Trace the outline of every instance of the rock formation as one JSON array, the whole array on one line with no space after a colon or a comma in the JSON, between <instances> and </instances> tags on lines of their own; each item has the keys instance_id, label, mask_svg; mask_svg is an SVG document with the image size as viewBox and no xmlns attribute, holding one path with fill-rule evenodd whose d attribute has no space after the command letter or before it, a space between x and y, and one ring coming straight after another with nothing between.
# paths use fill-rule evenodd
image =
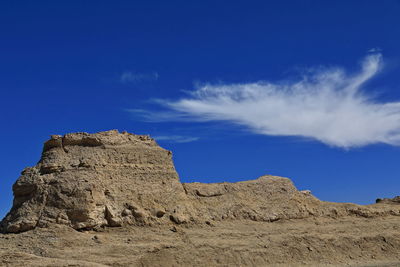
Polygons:
<instances>
[{"instance_id":1,"label":"rock formation","mask_svg":"<svg viewBox=\"0 0 400 267\"><path fill-rule=\"evenodd\" d=\"M378 199L377 198L376 203L394 204L400 204L400 196L397 196L393 198L388 198Z\"/></svg>"},{"instance_id":2,"label":"rock formation","mask_svg":"<svg viewBox=\"0 0 400 267\"><path fill-rule=\"evenodd\" d=\"M10 232L15 233L56 224L67 225L75 229L90 229L105 226L175 224L212 224L217 221L226 220L246 220L272 222L277 220L305 218L312 216L335 217L349 215L368 217L380 215L400 215L400 207L379 208L358 206L353 204L338 204L319 201L308 190L298 191L289 179L272 176L263 176L256 180L234 183L220 183L212 184L190 183L181 184L172 161L172 153L162 148L150 137L113 130L94 134L82 133L65 134L65 136L53 135L44 145L41 158L36 166L25 169L13 187L14 201L12 209L0 224L2 232Z\"/></svg>"},{"instance_id":3,"label":"rock formation","mask_svg":"<svg viewBox=\"0 0 400 267\"><path fill-rule=\"evenodd\" d=\"M28 230L38 226L42 227L52 223L66 224L76 229L85 229L104 225L119 226L124 223L131 224L143 224L162 219L167 209L171 209L186 197L183 187L179 180L171 159L171 152L161 148L150 137L112 131L108 131L95 134L79 133L68 134L64 136L54 135L44 145L42 156L38 164L31 168L26 168L13 187L14 197L13 207L2 223L5 232L19 232Z\"/></svg>"}]
</instances>

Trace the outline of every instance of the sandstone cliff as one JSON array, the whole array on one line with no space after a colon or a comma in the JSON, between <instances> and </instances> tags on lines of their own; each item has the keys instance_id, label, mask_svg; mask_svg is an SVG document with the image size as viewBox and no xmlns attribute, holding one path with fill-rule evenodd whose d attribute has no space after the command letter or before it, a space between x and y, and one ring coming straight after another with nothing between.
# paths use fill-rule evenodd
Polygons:
<instances>
[{"instance_id":1,"label":"sandstone cliff","mask_svg":"<svg viewBox=\"0 0 400 267\"><path fill-rule=\"evenodd\" d=\"M186 197L183 187L179 181L171 159L171 152L159 147L154 140L148 137L113 131L108 131L95 134L80 133L68 134L64 136L53 135L44 145L42 156L38 164L31 168L26 168L13 187L14 201L12 209L1 224L6 232L19 232L39 227L43 227L51 223L65 224L77 229L86 229L104 225L119 226L125 223L130 224L143 224L162 219L167 209L171 209Z\"/></svg>"},{"instance_id":2,"label":"sandstone cliff","mask_svg":"<svg viewBox=\"0 0 400 267\"><path fill-rule=\"evenodd\" d=\"M1 223L1 231L17 233L40 227L46 227L52 224L62 224L77 229L92 229L105 226L178 224L210 224L224 220L246 220L270 222L288 219L297 219L315 216L322 217L358 216L367 217L390 215L400 215L400 209L398 205L365 207L352 204L338 204L319 201L307 191L298 191L289 179L272 176L263 176L256 180L234 183L221 183L211 184L191 183L181 184L172 161L172 153L162 148L150 137L112 130L95 134L81 133L66 134L65 136L53 135L44 145L41 159L36 166L23 170L22 174L13 187L14 201L12 209Z\"/></svg>"}]
</instances>

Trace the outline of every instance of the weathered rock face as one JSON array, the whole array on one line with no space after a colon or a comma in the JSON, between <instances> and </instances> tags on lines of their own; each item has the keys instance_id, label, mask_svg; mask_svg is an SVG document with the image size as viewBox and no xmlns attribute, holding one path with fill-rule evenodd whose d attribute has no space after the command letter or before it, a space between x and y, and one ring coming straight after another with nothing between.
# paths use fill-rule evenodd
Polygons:
<instances>
[{"instance_id":1,"label":"weathered rock face","mask_svg":"<svg viewBox=\"0 0 400 267\"><path fill-rule=\"evenodd\" d=\"M194 183L185 183L184 187L189 197L193 201L196 211L202 213L204 218L210 221L229 219L247 219L255 221L265 221L269 222L287 218L301 218L309 216L312 209L308 204L317 203L321 202L310 194L305 194L297 190L290 179L273 176L263 176L255 180L246 181L234 183L216 183L212 184Z\"/></svg>"},{"instance_id":2,"label":"weathered rock face","mask_svg":"<svg viewBox=\"0 0 400 267\"><path fill-rule=\"evenodd\" d=\"M68 134L64 136L53 135L44 145L42 156L38 164L31 168L26 168L13 187L14 197L13 208L2 222L3 230L7 232L19 232L28 230L38 226L42 227L52 223L67 224L76 229L91 228L104 225L117 226L124 224L150 224L167 218L163 218L165 213L172 209L186 197L185 192L173 165L171 152L159 147L151 137L108 131L95 134L80 133Z\"/></svg>"},{"instance_id":3,"label":"weathered rock face","mask_svg":"<svg viewBox=\"0 0 400 267\"><path fill-rule=\"evenodd\" d=\"M368 217L392 215L400 216L400 206L389 205L368 207L351 204L330 203L321 201L312 196L310 190L298 191L289 179L275 176L263 176L255 180L233 183L218 183L212 184L190 183L181 184L172 161L172 153L158 146L152 138L113 130L94 134L75 133L62 136L54 135L44 145L42 157L36 166L25 169L13 187L14 201L12 209L0 224L0 231L14 233L26 231L38 227L45 227L51 224L64 224L76 229L91 229L103 226L175 224L210 224L225 220L247 220L269 222L287 219L299 219L313 216L324 217L357 216Z\"/></svg>"}]
</instances>

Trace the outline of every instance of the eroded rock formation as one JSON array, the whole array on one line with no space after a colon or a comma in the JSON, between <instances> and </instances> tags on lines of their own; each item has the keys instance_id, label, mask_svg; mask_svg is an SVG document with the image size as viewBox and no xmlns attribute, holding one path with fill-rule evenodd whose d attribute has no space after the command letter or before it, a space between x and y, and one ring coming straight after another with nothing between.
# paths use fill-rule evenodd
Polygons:
<instances>
[{"instance_id":1,"label":"eroded rock formation","mask_svg":"<svg viewBox=\"0 0 400 267\"><path fill-rule=\"evenodd\" d=\"M385 206L385 208L367 207L350 204L339 204L323 202L313 197L308 190L298 191L289 179L272 176L263 176L256 180L234 183L220 183L212 184L190 183L181 184L173 164L171 152L162 148L150 137L113 130L94 134L82 133L68 134L64 136L54 135L44 145L42 157L36 166L23 170L22 175L13 186L14 202L11 210L1 223L1 231L15 233L29 230L38 227L45 227L51 224L64 224L76 229L91 229L103 226L176 224L209 224L223 220L247 220L271 222L284 219L296 219L317 216L335 217L347 215L369 217L384 215L400 215L400 207Z\"/></svg>"},{"instance_id":2,"label":"eroded rock formation","mask_svg":"<svg viewBox=\"0 0 400 267\"><path fill-rule=\"evenodd\" d=\"M79 133L68 134L64 136L53 135L44 145L42 156L38 164L31 168L26 168L13 187L14 201L12 209L1 224L6 232L18 232L28 230L38 226L43 227L50 223L57 223L69 225L76 229L91 228L104 225L119 226L125 223L130 224L148 224L155 220L159 221L163 217L167 209L171 209L186 197L182 184L180 183L171 158L171 152L159 147L154 140L149 137L114 131L108 131L95 134Z\"/></svg>"}]
</instances>

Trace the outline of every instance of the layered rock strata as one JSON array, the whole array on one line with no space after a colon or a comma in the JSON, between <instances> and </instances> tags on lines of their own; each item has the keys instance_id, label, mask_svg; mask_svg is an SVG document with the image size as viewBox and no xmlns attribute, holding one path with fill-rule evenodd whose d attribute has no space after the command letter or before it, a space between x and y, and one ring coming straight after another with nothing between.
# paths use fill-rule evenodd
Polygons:
<instances>
[{"instance_id":1,"label":"layered rock strata","mask_svg":"<svg viewBox=\"0 0 400 267\"><path fill-rule=\"evenodd\" d=\"M184 190L173 165L171 152L159 147L154 140L147 136L136 135L114 131L108 131L95 134L79 133L68 134L64 136L54 135L44 145L41 159L36 166L25 169L13 187L14 197L13 207L2 223L5 232L19 232L31 229L38 226L43 227L51 223L67 224L76 229L83 229L106 225L111 226L119 226L123 224L147 224L164 217L165 213L186 198Z\"/></svg>"}]
</instances>

